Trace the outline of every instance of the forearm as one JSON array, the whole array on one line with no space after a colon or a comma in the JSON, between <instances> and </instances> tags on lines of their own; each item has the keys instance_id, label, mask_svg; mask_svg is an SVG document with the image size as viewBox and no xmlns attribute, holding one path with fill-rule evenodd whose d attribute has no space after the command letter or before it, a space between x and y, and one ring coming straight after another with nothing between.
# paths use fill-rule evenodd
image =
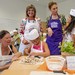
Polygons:
<instances>
[{"instance_id":1,"label":"forearm","mask_svg":"<svg viewBox=\"0 0 75 75\"><path fill-rule=\"evenodd\" d=\"M17 52L16 54L15 52L15 55L17 58L23 55L22 54L21 52Z\"/></svg>"},{"instance_id":2,"label":"forearm","mask_svg":"<svg viewBox=\"0 0 75 75\"><path fill-rule=\"evenodd\" d=\"M75 34L73 34L72 37L74 45L75 48Z\"/></svg>"},{"instance_id":3,"label":"forearm","mask_svg":"<svg viewBox=\"0 0 75 75\"><path fill-rule=\"evenodd\" d=\"M75 34L74 36L74 40L73 38L74 46L75 48Z\"/></svg>"},{"instance_id":4,"label":"forearm","mask_svg":"<svg viewBox=\"0 0 75 75\"><path fill-rule=\"evenodd\" d=\"M73 41L74 45L74 49L75 47L75 40Z\"/></svg>"},{"instance_id":5,"label":"forearm","mask_svg":"<svg viewBox=\"0 0 75 75\"><path fill-rule=\"evenodd\" d=\"M15 48L13 44L12 47L12 49L14 53L17 53L18 49L17 51L16 46Z\"/></svg>"},{"instance_id":6,"label":"forearm","mask_svg":"<svg viewBox=\"0 0 75 75\"><path fill-rule=\"evenodd\" d=\"M30 53L30 49L28 48L27 47L24 51L24 55L28 55Z\"/></svg>"},{"instance_id":7,"label":"forearm","mask_svg":"<svg viewBox=\"0 0 75 75\"><path fill-rule=\"evenodd\" d=\"M7 69L8 69L11 64L10 62L9 64L7 64L3 66L0 67L0 71Z\"/></svg>"},{"instance_id":8,"label":"forearm","mask_svg":"<svg viewBox=\"0 0 75 75\"><path fill-rule=\"evenodd\" d=\"M46 57L50 55L50 53L44 52L38 52L37 51L36 56L41 56Z\"/></svg>"}]
</instances>

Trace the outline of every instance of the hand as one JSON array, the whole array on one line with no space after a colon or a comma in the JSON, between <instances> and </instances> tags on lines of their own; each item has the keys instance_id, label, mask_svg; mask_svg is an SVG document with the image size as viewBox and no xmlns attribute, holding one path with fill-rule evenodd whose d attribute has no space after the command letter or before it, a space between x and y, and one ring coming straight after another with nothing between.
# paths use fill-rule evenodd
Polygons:
<instances>
[{"instance_id":1,"label":"hand","mask_svg":"<svg viewBox=\"0 0 75 75\"><path fill-rule=\"evenodd\" d=\"M37 56L37 53L35 52L30 52L29 56Z\"/></svg>"},{"instance_id":2,"label":"hand","mask_svg":"<svg viewBox=\"0 0 75 75\"><path fill-rule=\"evenodd\" d=\"M25 54L29 55L28 49L27 47L24 51L24 55Z\"/></svg>"},{"instance_id":3,"label":"hand","mask_svg":"<svg viewBox=\"0 0 75 75\"><path fill-rule=\"evenodd\" d=\"M15 61L19 59L15 54L12 58L12 61Z\"/></svg>"},{"instance_id":4,"label":"hand","mask_svg":"<svg viewBox=\"0 0 75 75\"><path fill-rule=\"evenodd\" d=\"M48 31L48 36L52 36L53 32L51 28L49 26Z\"/></svg>"},{"instance_id":5,"label":"hand","mask_svg":"<svg viewBox=\"0 0 75 75\"><path fill-rule=\"evenodd\" d=\"M23 39L22 43L26 45L30 43L25 39Z\"/></svg>"}]
</instances>

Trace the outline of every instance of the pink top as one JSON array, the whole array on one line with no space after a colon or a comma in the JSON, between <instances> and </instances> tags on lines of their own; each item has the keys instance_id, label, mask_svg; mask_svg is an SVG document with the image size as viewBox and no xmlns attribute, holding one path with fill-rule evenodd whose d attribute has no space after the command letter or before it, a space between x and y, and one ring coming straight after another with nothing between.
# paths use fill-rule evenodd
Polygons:
<instances>
[{"instance_id":1,"label":"pink top","mask_svg":"<svg viewBox=\"0 0 75 75\"><path fill-rule=\"evenodd\" d=\"M41 45L32 45L31 50L33 52L44 52L44 49L41 41Z\"/></svg>"}]
</instances>

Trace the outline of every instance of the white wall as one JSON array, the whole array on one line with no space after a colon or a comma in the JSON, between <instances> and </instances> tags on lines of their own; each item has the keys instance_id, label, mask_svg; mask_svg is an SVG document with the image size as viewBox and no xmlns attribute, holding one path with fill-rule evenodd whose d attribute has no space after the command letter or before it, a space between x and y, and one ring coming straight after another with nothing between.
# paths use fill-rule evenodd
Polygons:
<instances>
[{"instance_id":1,"label":"white wall","mask_svg":"<svg viewBox=\"0 0 75 75\"><path fill-rule=\"evenodd\" d=\"M15 28L19 28L20 23L23 17L24 19L25 17L25 9L29 4L33 4L36 8L37 12L37 16L41 18L42 21L44 21L46 16L46 7L39 4L28 2L24 0L0 0L0 30L5 29L6 29L10 31L11 30L13 30ZM5 28L5 27L6 27L7 28ZM11 29L9 29L9 28L10 28Z\"/></svg>"},{"instance_id":2,"label":"white wall","mask_svg":"<svg viewBox=\"0 0 75 75\"><path fill-rule=\"evenodd\" d=\"M60 14L64 14L66 17L67 18L69 14L71 8L74 8L75 10L75 0L65 0L65 1L58 3L59 13ZM47 12L46 16L49 16L50 14L50 12L47 6Z\"/></svg>"},{"instance_id":3,"label":"white wall","mask_svg":"<svg viewBox=\"0 0 75 75\"><path fill-rule=\"evenodd\" d=\"M14 28L19 28L20 23L22 18L26 17L25 16L25 9L29 4L33 4L36 8L37 12L37 16L41 18L42 21L45 21L46 20L46 16L47 18L50 14L50 12L48 8L48 3L47 6L38 4L33 2L29 2L24 0L0 0L0 30L5 29L10 31L11 30L16 29ZM69 14L69 12L71 8L75 8L75 0L65 0L65 1L58 3L59 11L60 14L63 14L67 17Z\"/></svg>"},{"instance_id":4,"label":"white wall","mask_svg":"<svg viewBox=\"0 0 75 75\"><path fill-rule=\"evenodd\" d=\"M23 12L25 11L25 10L24 6L25 8L23 1L19 0L0 0L0 30L5 29L9 31L15 29L15 28L19 28L19 25L21 17L25 15ZM23 9L24 9L24 10L23 11Z\"/></svg>"}]
</instances>

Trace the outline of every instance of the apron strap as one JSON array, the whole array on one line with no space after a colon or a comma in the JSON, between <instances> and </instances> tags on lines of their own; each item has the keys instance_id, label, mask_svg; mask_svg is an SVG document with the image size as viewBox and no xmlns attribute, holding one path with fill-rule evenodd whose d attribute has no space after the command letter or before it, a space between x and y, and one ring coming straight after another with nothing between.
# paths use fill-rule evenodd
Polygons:
<instances>
[{"instance_id":1,"label":"apron strap","mask_svg":"<svg viewBox=\"0 0 75 75\"><path fill-rule=\"evenodd\" d=\"M10 49L11 53L12 51L12 50L10 46L7 47Z\"/></svg>"},{"instance_id":2,"label":"apron strap","mask_svg":"<svg viewBox=\"0 0 75 75\"><path fill-rule=\"evenodd\" d=\"M41 43L40 48L42 52L43 50L42 40ZM32 52L33 47L33 43L31 49Z\"/></svg>"}]
</instances>

